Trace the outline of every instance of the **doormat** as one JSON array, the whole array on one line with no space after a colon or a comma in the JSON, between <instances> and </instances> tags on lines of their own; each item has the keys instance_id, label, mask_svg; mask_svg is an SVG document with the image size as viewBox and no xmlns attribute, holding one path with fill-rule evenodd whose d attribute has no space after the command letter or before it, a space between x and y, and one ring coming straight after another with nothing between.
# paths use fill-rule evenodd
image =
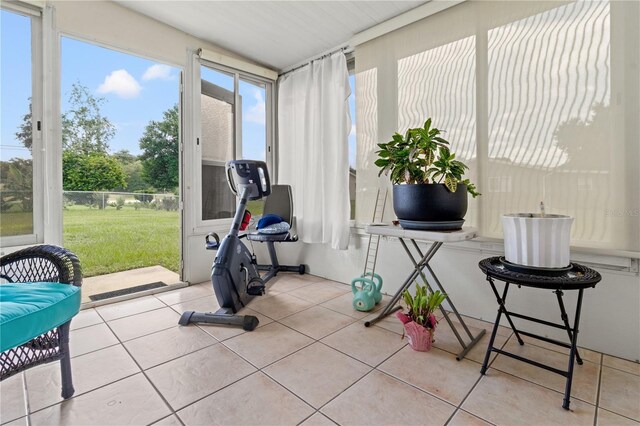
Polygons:
<instances>
[{"instance_id":1,"label":"doormat","mask_svg":"<svg viewBox=\"0 0 640 426\"><path fill-rule=\"evenodd\" d=\"M138 292L162 287L167 286L164 282L159 281L155 282L132 287L108 292L101 293L93 295L89 295L89 298L93 301L97 301Z\"/></svg>"}]
</instances>

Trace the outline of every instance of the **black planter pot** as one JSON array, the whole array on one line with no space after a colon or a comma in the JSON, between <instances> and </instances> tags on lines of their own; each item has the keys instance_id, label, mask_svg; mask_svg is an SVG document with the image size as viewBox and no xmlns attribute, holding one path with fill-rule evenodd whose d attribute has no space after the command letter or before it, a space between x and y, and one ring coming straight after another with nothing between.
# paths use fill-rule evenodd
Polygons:
<instances>
[{"instance_id":1,"label":"black planter pot","mask_svg":"<svg viewBox=\"0 0 640 426\"><path fill-rule=\"evenodd\" d=\"M467 188L465 184L458 184L457 189L454 193L450 192L444 184L403 184L393 186L393 203L394 211L403 228L411 229L442 230L460 229L468 207Z\"/></svg>"}]
</instances>

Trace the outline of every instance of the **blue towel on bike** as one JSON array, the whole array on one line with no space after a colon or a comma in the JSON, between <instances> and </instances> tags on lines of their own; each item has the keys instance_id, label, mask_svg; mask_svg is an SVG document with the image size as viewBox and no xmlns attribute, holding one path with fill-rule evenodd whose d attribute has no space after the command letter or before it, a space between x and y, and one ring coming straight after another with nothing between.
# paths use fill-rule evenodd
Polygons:
<instances>
[{"instance_id":1,"label":"blue towel on bike","mask_svg":"<svg viewBox=\"0 0 640 426\"><path fill-rule=\"evenodd\" d=\"M259 230L266 227L283 222L284 220L283 218L277 215L273 214L266 214L258 221L257 228Z\"/></svg>"}]
</instances>

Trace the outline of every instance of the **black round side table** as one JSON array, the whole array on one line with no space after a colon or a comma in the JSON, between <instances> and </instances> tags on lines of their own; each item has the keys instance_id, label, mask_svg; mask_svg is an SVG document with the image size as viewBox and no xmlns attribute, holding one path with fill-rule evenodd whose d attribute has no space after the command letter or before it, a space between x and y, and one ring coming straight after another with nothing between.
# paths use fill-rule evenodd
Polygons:
<instances>
[{"instance_id":1,"label":"black round side table","mask_svg":"<svg viewBox=\"0 0 640 426\"><path fill-rule=\"evenodd\" d=\"M479 267L485 275L496 297L499 307L483 364L480 372L485 375L490 355L492 351L530 364L561 375L566 377L565 394L562 407L569 410L574 361L583 364L577 349L577 337L584 289L594 287L601 280L601 276L597 271L576 263L572 263L571 267L558 273L543 270L533 271L509 269L508 264L502 257L490 257L479 262ZM520 345L524 344L521 335L533 338L570 349L568 371L561 370L533 360L514 354L493 346L500 320L504 314ZM506 298L510 284L535 288L551 290L556 294L563 324L559 324L509 311L505 308ZM566 330L570 344L517 329L512 321L512 317L518 318L552 327ZM578 290L578 295L575 316L573 326L570 325L562 297L567 290ZM504 281L505 285L501 296L496 288L495 280Z\"/></svg>"}]
</instances>

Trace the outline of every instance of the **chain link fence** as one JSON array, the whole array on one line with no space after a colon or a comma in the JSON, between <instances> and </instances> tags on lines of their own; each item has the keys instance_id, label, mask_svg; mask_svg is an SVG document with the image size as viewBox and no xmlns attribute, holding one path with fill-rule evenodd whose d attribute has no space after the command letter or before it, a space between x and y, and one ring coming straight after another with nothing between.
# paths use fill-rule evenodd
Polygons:
<instances>
[{"instance_id":1,"label":"chain link fence","mask_svg":"<svg viewBox=\"0 0 640 426\"><path fill-rule=\"evenodd\" d=\"M84 207L92 209L105 209L114 208L121 211L124 208L137 210L142 209L147 209L171 211L177 211L179 207L179 200L176 194L154 193L103 192L77 191L63 191L63 196L64 208L76 207Z\"/></svg>"}]
</instances>

